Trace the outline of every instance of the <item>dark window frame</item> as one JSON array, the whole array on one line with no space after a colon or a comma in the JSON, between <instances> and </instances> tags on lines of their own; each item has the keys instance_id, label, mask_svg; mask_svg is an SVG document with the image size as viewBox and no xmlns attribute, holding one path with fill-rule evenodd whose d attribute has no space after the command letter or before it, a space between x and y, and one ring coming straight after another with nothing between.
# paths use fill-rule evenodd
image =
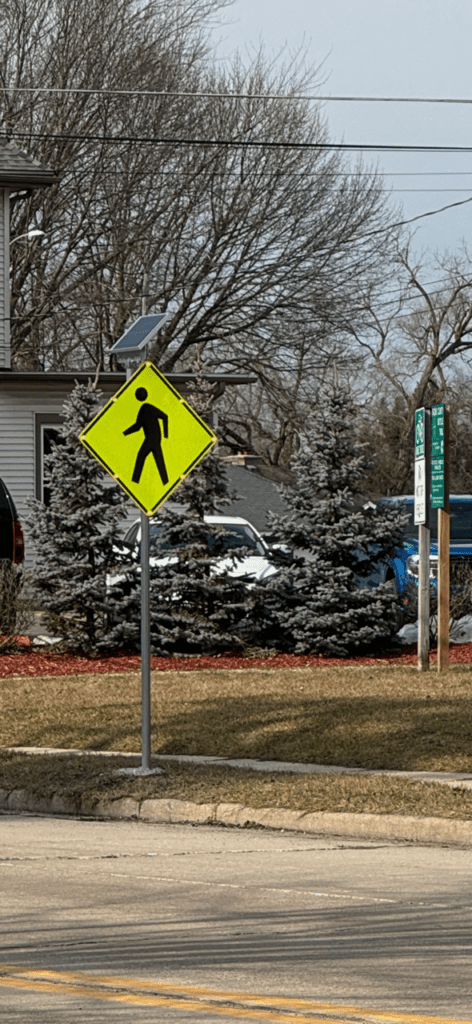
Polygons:
<instances>
[{"instance_id":1,"label":"dark window frame","mask_svg":"<svg viewBox=\"0 0 472 1024\"><path fill-rule=\"evenodd\" d=\"M35 413L35 495L39 500L43 501L43 494L44 448L44 427L50 427L55 429L63 423L63 416L55 413Z\"/></svg>"}]
</instances>

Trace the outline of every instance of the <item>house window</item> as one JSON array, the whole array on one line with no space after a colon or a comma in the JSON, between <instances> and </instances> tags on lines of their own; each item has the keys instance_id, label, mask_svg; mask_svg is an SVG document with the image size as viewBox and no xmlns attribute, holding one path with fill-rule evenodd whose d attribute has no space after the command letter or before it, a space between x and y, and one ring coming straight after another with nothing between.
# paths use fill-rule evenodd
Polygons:
<instances>
[{"instance_id":1,"label":"house window","mask_svg":"<svg viewBox=\"0 0 472 1024\"><path fill-rule=\"evenodd\" d=\"M35 466L36 484L35 489L36 497L47 505L50 503L50 496L49 489L45 484L44 475L45 461L45 457L50 454L52 443L60 440L59 428L63 420L61 416L57 414L35 414Z\"/></svg>"}]
</instances>

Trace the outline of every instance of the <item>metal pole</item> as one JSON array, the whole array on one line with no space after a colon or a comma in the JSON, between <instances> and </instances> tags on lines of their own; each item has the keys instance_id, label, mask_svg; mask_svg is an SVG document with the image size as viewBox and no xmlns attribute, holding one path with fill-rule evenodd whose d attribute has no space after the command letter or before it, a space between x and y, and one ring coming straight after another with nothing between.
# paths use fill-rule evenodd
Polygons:
<instances>
[{"instance_id":1,"label":"metal pole","mask_svg":"<svg viewBox=\"0 0 472 1024\"><path fill-rule=\"evenodd\" d=\"M151 681L150 636L150 578L149 555L149 520L147 515L141 510L141 679L142 701L142 768L149 770L151 758Z\"/></svg>"},{"instance_id":2,"label":"metal pole","mask_svg":"<svg viewBox=\"0 0 472 1024\"><path fill-rule=\"evenodd\" d=\"M431 476L431 410L425 407L424 414L424 512L423 522L419 527L419 568L418 591L418 671L429 671L430 633L430 498Z\"/></svg>"},{"instance_id":3,"label":"metal pole","mask_svg":"<svg viewBox=\"0 0 472 1024\"><path fill-rule=\"evenodd\" d=\"M430 629L430 529L424 525L419 525L419 569L418 592L418 671L429 671Z\"/></svg>"},{"instance_id":4,"label":"metal pole","mask_svg":"<svg viewBox=\"0 0 472 1024\"><path fill-rule=\"evenodd\" d=\"M143 290L141 308L141 312L144 317L147 313L147 310L149 294L148 295L149 278L149 274L145 271L143 275Z\"/></svg>"},{"instance_id":5,"label":"metal pole","mask_svg":"<svg viewBox=\"0 0 472 1024\"><path fill-rule=\"evenodd\" d=\"M450 514L449 491L449 411L445 406L444 411L444 507L438 509L438 608L437 649L437 668L439 673L449 671L449 634L450 612Z\"/></svg>"}]
</instances>

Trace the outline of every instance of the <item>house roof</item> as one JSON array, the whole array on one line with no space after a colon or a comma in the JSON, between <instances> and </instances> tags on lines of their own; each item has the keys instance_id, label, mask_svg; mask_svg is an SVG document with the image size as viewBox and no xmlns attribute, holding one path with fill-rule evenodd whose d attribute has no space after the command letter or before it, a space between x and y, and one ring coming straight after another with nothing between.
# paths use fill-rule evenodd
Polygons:
<instances>
[{"instance_id":1,"label":"house roof","mask_svg":"<svg viewBox=\"0 0 472 1024\"><path fill-rule=\"evenodd\" d=\"M17 371L6 368L0 366L0 390L14 388L23 384L36 385L40 388L60 387L64 388L73 387L75 382L84 383L95 377L95 370L83 371L51 372L39 371ZM255 379L253 376L221 373L211 374L205 372L202 376L204 380L215 385L216 398L221 394L226 386L253 383ZM99 387L106 391L113 391L126 382L126 373L123 371L111 372L100 373L98 380ZM177 388L190 385L198 381L198 375L191 372L170 372L165 375L169 382Z\"/></svg>"},{"instance_id":2,"label":"house roof","mask_svg":"<svg viewBox=\"0 0 472 1024\"><path fill-rule=\"evenodd\" d=\"M227 463L225 470L231 492L236 492L237 498L228 506L224 507L224 514L239 516L248 519L262 534L268 530L267 516L268 510L280 515L288 514L288 508L277 487L272 481L258 475L256 471Z\"/></svg>"},{"instance_id":3,"label":"house roof","mask_svg":"<svg viewBox=\"0 0 472 1024\"><path fill-rule=\"evenodd\" d=\"M0 188L21 189L31 187L43 187L52 185L59 180L53 170L42 164L37 160L16 147L13 143L0 139Z\"/></svg>"}]
</instances>

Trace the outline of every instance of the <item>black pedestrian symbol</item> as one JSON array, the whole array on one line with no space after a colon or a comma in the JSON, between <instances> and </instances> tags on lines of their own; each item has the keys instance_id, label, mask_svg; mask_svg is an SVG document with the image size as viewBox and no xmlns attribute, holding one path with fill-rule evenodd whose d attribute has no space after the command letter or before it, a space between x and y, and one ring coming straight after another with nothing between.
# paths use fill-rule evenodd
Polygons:
<instances>
[{"instance_id":1,"label":"black pedestrian symbol","mask_svg":"<svg viewBox=\"0 0 472 1024\"><path fill-rule=\"evenodd\" d=\"M159 420L163 421L164 438L168 439L168 416L155 406L145 401L149 395L145 387L139 387L135 393L137 400L144 403L140 409L135 423L122 432L127 435L143 430L144 434L144 439L137 456L132 478L133 483L139 483L146 458L152 453L163 485L168 484L168 477L161 446L161 430Z\"/></svg>"}]
</instances>

